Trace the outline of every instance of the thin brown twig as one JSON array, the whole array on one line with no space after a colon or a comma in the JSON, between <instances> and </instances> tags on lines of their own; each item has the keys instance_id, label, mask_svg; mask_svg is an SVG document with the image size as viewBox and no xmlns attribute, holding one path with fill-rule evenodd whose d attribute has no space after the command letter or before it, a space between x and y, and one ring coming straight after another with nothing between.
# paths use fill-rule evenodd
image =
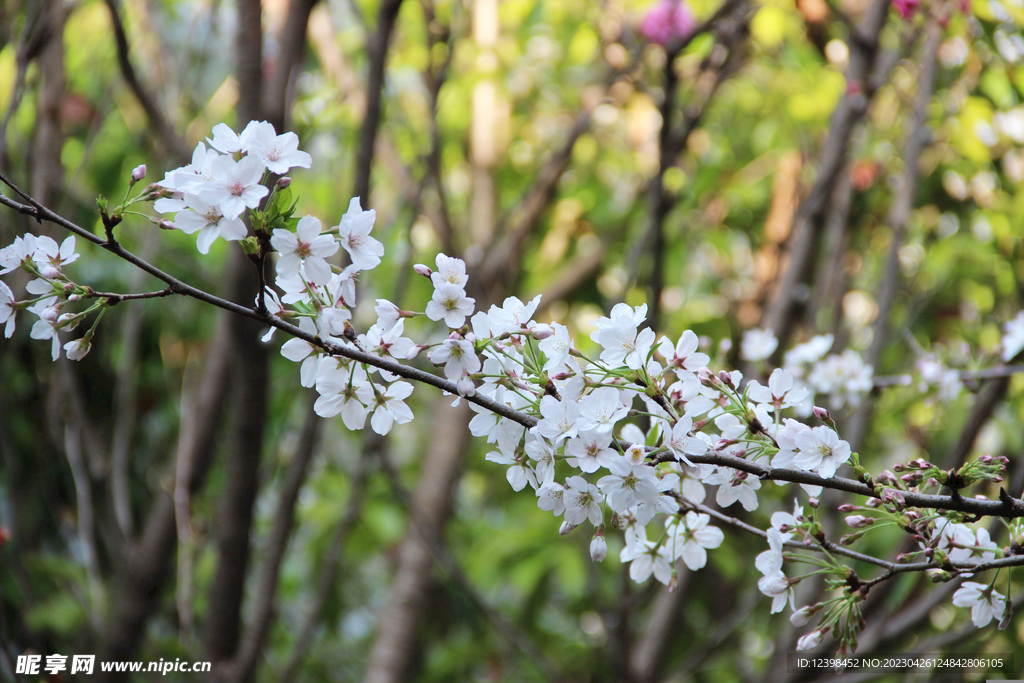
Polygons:
<instances>
[{"instance_id":1,"label":"thin brown twig","mask_svg":"<svg viewBox=\"0 0 1024 683\"><path fill-rule=\"evenodd\" d=\"M142 83L130 58L130 49L126 32L121 16L120 0L104 0L110 12L117 51L118 62L122 76L149 119L151 126L161 142L171 154L180 159L189 159L191 152L182 138L177 134L165 115L158 106L153 96Z\"/></svg>"}]
</instances>

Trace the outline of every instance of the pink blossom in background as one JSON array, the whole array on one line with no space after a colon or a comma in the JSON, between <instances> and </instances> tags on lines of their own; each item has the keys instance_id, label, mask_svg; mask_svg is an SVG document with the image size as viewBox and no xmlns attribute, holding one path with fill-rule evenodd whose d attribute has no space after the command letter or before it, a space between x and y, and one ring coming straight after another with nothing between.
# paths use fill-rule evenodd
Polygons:
<instances>
[{"instance_id":1,"label":"pink blossom in background","mask_svg":"<svg viewBox=\"0 0 1024 683\"><path fill-rule=\"evenodd\" d=\"M921 5L921 0L892 0L892 5L904 20L910 20Z\"/></svg>"},{"instance_id":2,"label":"pink blossom in background","mask_svg":"<svg viewBox=\"0 0 1024 683\"><path fill-rule=\"evenodd\" d=\"M643 19L639 28L641 35L651 42L664 45L671 41L684 38L692 33L696 26L696 21L692 12L683 0L661 0L649 10Z\"/></svg>"}]
</instances>

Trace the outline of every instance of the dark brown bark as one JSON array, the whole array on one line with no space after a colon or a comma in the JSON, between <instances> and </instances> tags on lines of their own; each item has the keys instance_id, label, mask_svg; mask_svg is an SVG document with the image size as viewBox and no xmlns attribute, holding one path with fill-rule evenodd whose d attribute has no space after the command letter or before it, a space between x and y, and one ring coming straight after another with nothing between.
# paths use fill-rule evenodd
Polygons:
<instances>
[{"instance_id":1,"label":"dark brown bark","mask_svg":"<svg viewBox=\"0 0 1024 683\"><path fill-rule=\"evenodd\" d=\"M221 510L217 520L217 567L210 587L205 629L205 650L207 658L215 664L234 657L241 628L241 609L250 555L250 537L253 515L253 506L259 488L259 467L263 446L268 393L268 352L259 340L261 326L256 321L234 317L231 322L231 343L233 361L231 375L231 419L226 467L226 483ZM261 118L263 81L262 70L262 10L260 0L238 0L239 27L236 39L238 59L236 66L240 95L238 106L239 127ZM252 265L241 251L235 251L232 256L236 271L229 300L247 305L256 298L259 279Z\"/></svg>"},{"instance_id":2,"label":"dark brown bark","mask_svg":"<svg viewBox=\"0 0 1024 683\"><path fill-rule=\"evenodd\" d=\"M263 94L263 114L269 122L273 124L279 133L288 129L288 106L291 100L289 92L304 52L309 15L319 0L291 0L285 22L278 38L277 58L274 64L272 72L267 78Z\"/></svg>"},{"instance_id":3,"label":"dark brown bark","mask_svg":"<svg viewBox=\"0 0 1024 683\"><path fill-rule=\"evenodd\" d=\"M420 534L410 528L399 547L398 563L387 603L378 620L378 635L371 650L364 679L365 683L401 683L409 679L411 664L427 597L427 587L432 580L433 561L429 547ZM468 424L471 414L467 402L463 401L455 410L445 402L438 402L433 421L434 431L423 465L423 470L414 498L414 508L417 512L417 523L438 535L449 512L452 490L461 472L461 460L469 439Z\"/></svg>"},{"instance_id":4,"label":"dark brown bark","mask_svg":"<svg viewBox=\"0 0 1024 683\"><path fill-rule=\"evenodd\" d=\"M169 493L161 491L148 516L141 538L130 547L115 585L117 591L101 652L107 660L129 660L144 638L146 621L159 605L161 591L173 565L173 553L177 542L174 500ZM216 436L227 391L231 359L229 313L221 313L217 332L214 336L199 391L194 422L182 428L182 443L179 448L191 462L189 488L193 492L199 490L212 462ZM124 680L112 674L100 680Z\"/></svg>"},{"instance_id":5,"label":"dark brown bark","mask_svg":"<svg viewBox=\"0 0 1024 683\"><path fill-rule=\"evenodd\" d=\"M308 471L308 466L315 452L321 419L310 407L295 452L285 474L272 528L267 538L262 555L263 563L260 569L254 597L253 615L242 639L238 654L225 676L226 681L239 682L251 680L260 653L272 623L279 573L294 525L295 508Z\"/></svg>"},{"instance_id":6,"label":"dark brown bark","mask_svg":"<svg viewBox=\"0 0 1024 683\"><path fill-rule=\"evenodd\" d=\"M373 35L368 37L367 51L369 59L366 94L366 108L359 136L359 144L356 160L353 196L359 198L364 209L370 207L371 173L378 131L381 123L387 59L391 37L401 6L402 0L382 0L378 11L377 26Z\"/></svg>"},{"instance_id":7,"label":"dark brown bark","mask_svg":"<svg viewBox=\"0 0 1024 683\"><path fill-rule=\"evenodd\" d=\"M168 153L179 161L184 161L190 159L191 151L183 139L179 136L163 111L158 105L156 99L141 81L131 60L128 39L121 16L121 0L105 0L111 16L119 66L122 76L147 116L153 136L164 149Z\"/></svg>"},{"instance_id":8,"label":"dark brown bark","mask_svg":"<svg viewBox=\"0 0 1024 683\"><path fill-rule=\"evenodd\" d=\"M798 313L801 285L808 276L829 209L829 203L838 175L847 162L851 136L856 125L862 119L875 86L873 82L879 62L879 39L888 15L890 0L875 0L869 7L856 35L849 42L851 56L846 76L853 89L840 102L832 115L828 135L819 160L818 176L812 188L798 210L790 240L787 265L778 282L774 295L762 318L762 327L771 331L780 341L780 348L784 347Z\"/></svg>"}]
</instances>

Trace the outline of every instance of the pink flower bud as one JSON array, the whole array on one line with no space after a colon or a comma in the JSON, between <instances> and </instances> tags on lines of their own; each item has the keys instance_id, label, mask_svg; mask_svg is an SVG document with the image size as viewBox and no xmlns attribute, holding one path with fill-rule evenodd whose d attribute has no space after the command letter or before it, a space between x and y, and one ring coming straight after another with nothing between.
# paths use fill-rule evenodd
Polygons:
<instances>
[{"instance_id":1,"label":"pink flower bud","mask_svg":"<svg viewBox=\"0 0 1024 683\"><path fill-rule=\"evenodd\" d=\"M559 531L559 535L565 536L572 532L577 526L573 524L563 521L560 526Z\"/></svg>"},{"instance_id":2,"label":"pink flower bud","mask_svg":"<svg viewBox=\"0 0 1024 683\"><path fill-rule=\"evenodd\" d=\"M428 278L432 275L432 269L427 266L423 264L416 264L412 267L416 273Z\"/></svg>"},{"instance_id":3,"label":"pink flower bud","mask_svg":"<svg viewBox=\"0 0 1024 683\"><path fill-rule=\"evenodd\" d=\"M68 301L72 303L79 301L81 299L80 295L76 294L71 294L73 295L68 296Z\"/></svg>"},{"instance_id":4,"label":"pink flower bud","mask_svg":"<svg viewBox=\"0 0 1024 683\"><path fill-rule=\"evenodd\" d=\"M837 509L837 511L842 512L851 512L860 508L858 506L851 504L841 504Z\"/></svg>"},{"instance_id":5,"label":"pink flower bud","mask_svg":"<svg viewBox=\"0 0 1024 683\"><path fill-rule=\"evenodd\" d=\"M161 218L154 221L157 226L161 229L166 230L175 230L177 229L175 224L169 220Z\"/></svg>"},{"instance_id":6,"label":"pink flower bud","mask_svg":"<svg viewBox=\"0 0 1024 683\"><path fill-rule=\"evenodd\" d=\"M60 277L60 272L57 268L52 265L48 264L40 269L41 276L47 279L55 279Z\"/></svg>"},{"instance_id":7,"label":"pink flower bud","mask_svg":"<svg viewBox=\"0 0 1024 683\"><path fill-rule=\"evenodd\" d=\"M823 422L831 421L830 415L828 410L824 408L817 406L813 406L813 413L817 419Z\"/></svg>"},{"instance_id":8,"label":"pink flower bud","mask_svg":"<svg viewBox=\"0 0 1024 683\"><path fill-rule=\"evenodd\" d=\"M147 168L145 164L141 164L133 169L131 173L131 180L133 184L139 182L145 177L147 172Z\"/></svg>"},{"instance_id":9,"label":"pink flower bud","mask_svg":"<svg viewBox=\"0 0 1024 683\"><path fill-rule=\"evenodd\" d=\"M415 359L426 347L425 345L415 345L406 353L405 359L410 361Z\"/></svg>"},{"instance_id":10,"label":"pink flower bud","mask_svg":"<svg viewBox=\"0 0 1024 683\"><path fill-rule=\"evenodd\" d=\"M50 306L42 310L39 317L43 320L51 323L57 320L59 313L58 309L54 306Z\"/></svg>"},{"instance_id":11,"label":"pink flower bud","mask_svg":"<svg viewBox=\"0 0 1024 683\"><path fill-rule=\"evenodd\" d=\"M719 379L729 387L735 389L734 383L730 374L724 370L719 372Z\"/></svg>"},{"instance_id":12,"label":"pink flower bud","mask_svg":"<svg viewBox=\"0 0 1024 683\"><path fill-rule=\"evenodd\" d=\"M284 177L279 178L276 184L278 190L283 190L289 187L291 183L291 178L287 176L282 176Z\"/></svg>"},{"instance_id":13,"label":"pink flower bud","mask_svg":"<svg viewBox=\"0 0 1024 683\"><path fill-rule=\"evenodd\" d=\"M820 504L820 500L814 497L810 497L808 503L814 510L818 508Z\"/></svg>"},{"instance_id":14,"label":"pink flower bud","mask_svg":"<svg viewBox=\"0 0 1024 683\"><path fill-rule=\"evenodd\" d=\"M550 325L539 323L541 324L534 325L530 332L536 340L542 340L553 336L554 332Z\"/></svg>"},{"instance_id":15,"label":"pink flower bud","mask_svg":"<svg viewBox=\"0 0 1024 683\"><path fill-rule=\"evenodd\" d=\"M462 337L463 339L471 344L475 343L477 339L476 335L472 332L467 332L467 334Z\"/></svg>"},{"instance_id":16,"label":"pink flower bud","mask_svg":"<svg viewBox=\"0 0 1024 683\"><path fill-rule=\"evenodd\" d=\"M846 523L852 528L860 528L868 526L874 523L873 518L866 517L862 515L852 515L845 518Z\"/></svg>"}]
</instances>

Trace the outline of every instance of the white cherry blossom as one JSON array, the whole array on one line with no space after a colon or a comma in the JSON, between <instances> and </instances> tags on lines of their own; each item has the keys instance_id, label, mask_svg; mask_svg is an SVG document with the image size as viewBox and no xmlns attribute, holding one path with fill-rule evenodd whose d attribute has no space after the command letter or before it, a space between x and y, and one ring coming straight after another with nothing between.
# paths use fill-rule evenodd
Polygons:
<instances>
[{"instance_id":1,"label":"white cherry blossom","mask_svg":"<svg viewBox=\"0 0 1024 683\"><path fill-rule=\"evenodd\" d=\"M331 235L321 234L322 228L321 222L313 216L304 216L298 222L294 233L285 229L274 229L270 244L281 254L276 266L278 275L282 277L293 277L300 272L308 282L317 285L326 285L331 278L332 272L326 258L337 252L338 245Z\"/></svg>"},{"instance_id":2,"label":"white cherry blossom","mask_svg":"<svg viewBox=\"0 0 1024 683\"><path fill-rule=\"evenodd\" d=\"M428 318L435 321L443 321L450 328L458 328L464 325L466 317L472 315L475 307L475 300L467 296L465 292L460 286L449 283L445 283L435 288L431 301L427 305L425 311Z\"/></svg>"},{"instance_id":3,"label":"white cherry blossom","mask_svg":"<svg viewBox=\"0 0 1024 683\"><path fill-rule=\"evenodd\" d=\"M963 583L959 589L954 593L952 600L953 604L959 607L970 607L972 620L976 627L981 628L989 624L992 619L999 619L1005 610L1006 606L1006 601L1003 595L995 591L993 587L969 581Z\"/></svg>"},{"instance_id":4,"label":"white cherry blossom","mask_svg":"<svg viewBox=\"0 0 1024 683\"><path fill-rule=\"evenodd\" d=\"M375 221L375 210L363 211L360 205L360 198L356 197L351 199L348 210L342 217L340 223L336 227L341 245L349 255L353 265L362 270L372 270L379 264L384 253L384 245L370 235Z\"/></svg>"}]
</instances>

